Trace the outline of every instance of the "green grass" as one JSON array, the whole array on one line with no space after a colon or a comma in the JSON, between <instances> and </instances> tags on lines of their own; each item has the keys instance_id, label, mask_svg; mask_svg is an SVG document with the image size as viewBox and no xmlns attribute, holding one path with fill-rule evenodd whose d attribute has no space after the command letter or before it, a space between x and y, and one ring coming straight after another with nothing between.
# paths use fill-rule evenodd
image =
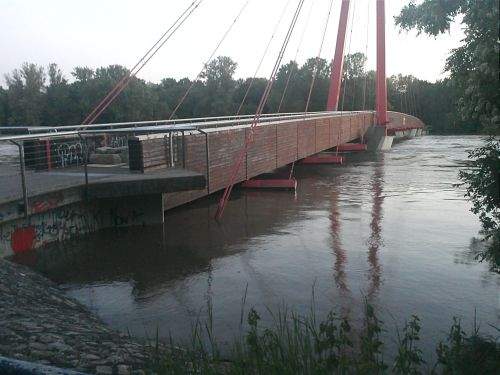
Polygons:
<instances>
[{"instance_id":1,"label":"green grass","mask_svg":"<svg viewBox=\"0 0 500 375\"><path fill-rule=\"evenodd\" d=\"M384 345L380 335L384 332L383 324L378 318L373 307L365 302L362 329L354 331L348 318L341 317L332 311L324 320L317 322L314 305L308 315L303 317L284 307L273 313L269 310L274 322L268 327L263 327L259 313L252 308L246 316L247 328L243 333L244 320L243 307L240 322L240 337L232 342L229 355L222 356L214 335L212 323L213 318L211 305L207 322L196 321L188 344L178 345L172 338L161 355L157 355L151 366L153 372L161 374L390 374L498 374L500 367L500 344L497 338L480 337L477 325L470 334L465 333L459 319L454 319L448 335L436 346L437 362L432 364L425 362L419 345L421 325L418 317L414 315L406 323L402 329L397 331L397 352L390 364L383 357Z\"/></svg>"}]
</instances>

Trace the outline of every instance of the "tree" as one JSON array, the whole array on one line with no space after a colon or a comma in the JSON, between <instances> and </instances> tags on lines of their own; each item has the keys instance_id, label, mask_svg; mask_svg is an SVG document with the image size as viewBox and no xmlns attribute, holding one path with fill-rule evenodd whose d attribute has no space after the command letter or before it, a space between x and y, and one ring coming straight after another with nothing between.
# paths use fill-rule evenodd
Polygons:
<instances>
[{"instance_id":1,"label":"tree","mask_svg":"<svg viewBox=\"0 0 500 375\"><path fill-rule=\"evenodd\" d=\"M56 64L54 63L48 65L48 73L49 83L46 89L46 93L44 102L43 121L44 124L53 124L55 125L68 124L71 119L70 115L71 109L70 96L68 83L62 72Z\"/></svg>"},{"instance_id":2,"label":"tree","mask_svg":"<svg viewBox=\"0 0 500 375\"><path fill-rule=\"evenodd\" d=\"M500 116L499 63L498 24L499 9L498 0L482 0L478 1L464 0L425 0L417 6L413 1L402 9L400 15L396 17L396 23L404 30L416 29L419 33L423 32L434 36L449 31L451 22L461 14L464 27L465 38L459 47L451 51L446 63L445 70L450 73L451 83L456 89L458 93L457 106L464 120L479 122L487 132L500 133Z\"/></svg>"},{"instance_id":3,"label":"tree","mask_svg":"<svg viewBox=\"0 0 500 375\"><path fill-rule=\"evenodd\" d=\"M5 74L5 79L8 88L7 99L11 117L7 120L11 123L28 126L36 126L41 125L42 121L43 101L43 97L45 89L45 71L43 67L30 63L24 63L20 69L16 69L10 74Z\"/></svg>"},{"instance_id":4,"label":"tree","mask_svg":"<svg viewBox=\"0 0 500 375\"><path fill-rule=\"evenodd\" d=\"M365 67L367 58L364 54L360 52L355 53L346 55L344 60L343 79L350 79L363 77L365 73Z\"/></svg>"},{"instance_id":5,"label":"tree","mask_svg":"<svg viewBox=\"0 0 500 375\"><path fill-rule=\"evenodd\" d=\"M236 110L233 106L233 102L231 99L235 89L235 83L233 76L237 67L237 63L227 56L219 56L211 61L205 68L201 77L204 81L207 89L206 93L212 102L208 106L208 115L226 114Z\"/></svg>"},{"instance_id":6,"label":"tree","mask_svg":"<svg viewBox=\"0 0 500 375\"><path fill-rule=\"evenodd\" d=\"M7 91L5 90L0 86L0 126L7 124L8 115L7 96Z\"/></svg>"},{"instance_id":7,"label":"tree","mask_svg":"<svg viewBox=\"0 0 500 375\"><path fill-rule=\"evenodd\" d=\"M208 65L200 80L166 78L157 84L134 77L110 106L98 117L97 122L114 122L144 120L167 119L186 92L190 91L176 112L176 118L234 115L242 102L249 85L253 82L239 114L254 114L268 81L266 78L250 78L234 80L237 64L230 57L219 56ZM50 64L42 73L37 88L37 100L26 103L27 88L37 85L27 85L21 69L11 73L7 90L0 89L0 120L2 125L24 125L29 124L52 125L79 124L100 101L129 72L124 66L114 65L94 69L87 67L75 67L72 72L73 82L69 82L56 64ZM391 110L417 115L436 133L474 133L479 129L470 121L464 122L457 116L454 104L459 96L458 88L451 84L451 79L430 83L411 76L397 75L388 78L388 102ZM301 66L295 61L290 61L280 67L264 112L298 112L304 111L314 72L317 68L316 78L309 106L309 111L321 111L325 109L330 81L330 65L323 59L309 58ZM346 55L344 76L339 108L346 110L369 110L375 107L375 71L365 71L366 57L361 53ZM39 120L30 123L26 121L26 113L32 103L38 103ZM34 74L25 74L31 83Z\"/></svg>"}]
</instances>

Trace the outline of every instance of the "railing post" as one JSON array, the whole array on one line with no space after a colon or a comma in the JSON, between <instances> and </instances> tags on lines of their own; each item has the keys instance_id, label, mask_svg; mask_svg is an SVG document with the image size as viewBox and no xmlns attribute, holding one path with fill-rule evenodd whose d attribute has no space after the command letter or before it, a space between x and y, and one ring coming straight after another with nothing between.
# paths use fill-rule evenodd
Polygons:
<instances>
[{"instance_id":1,"label":"railing post","mask_svg":"<svg viewBox=\"0 0 500 375\"><path fill-rule=\"evenodd\" d=\"M203 129L198 129L198 133L199 132L205 136L205 143L206 163L206 173L207 179L206 183L207 187L207 193L210 194L210 157L209 140L208 133L202 130Z\"/></svg>"},{"instance_id":2,"label":"railing post","mask_svg":"<svg viewBox=\"0 0 500 375\"><path fill-rule=\"evenodd\" d=\"M89 154L89 150L87 138L83 137L81 133L78 133L78 137L82 140L83 154L84 175L85 179L85 193L84 191L85 196L85 200L88 200L88 185L89 181L88 176L88 168Z\"/></svg>"},{"instance_id":3,"label":"railing post","mask_svg":"<svg viewBox=\"0 0 500 375\"><path fill-rule=\"evenodd\" d=\"M29 215L28 199L28 195L26 179L24 152L24 145L22 141L18 143L14 141L10 141L18 147L19 153L20 163L21 181L23 198L24 210L24 216L26 219Z\"/></svg>"},{"instance_id":4,"label":"railing post","mask_svg":"<svg viewBox=\"0 0 500 375\"><path fill-rule=\"evenodd\" d=\"M170 166L173 167L174 167L174 155L173 138L173 134L172 130L169 134L169 139L170 157Z\"/></svg>"},{"instance_id":5,"label":"railing post","mask_svg":"<svg viewBox=\"0 0 500 375\"><path fill-rule=\"evenodd\" d=\"M180 133L182 133L182 150L183 166L184 170L186 167L186 147L185 136L185 132L184 130Z\"/></svg>"}]
</instances>

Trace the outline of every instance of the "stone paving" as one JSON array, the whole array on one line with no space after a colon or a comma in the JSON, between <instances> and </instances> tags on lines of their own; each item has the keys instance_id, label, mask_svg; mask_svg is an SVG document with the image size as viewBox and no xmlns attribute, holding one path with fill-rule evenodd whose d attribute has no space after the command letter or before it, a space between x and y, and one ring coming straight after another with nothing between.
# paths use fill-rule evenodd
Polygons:
<instances>
[{"instance_id":1,"label":"stone paving","mask_svg":"<svg viewBox=\"0 0 500 375\"><path fill-rule=\"evenodd\" d=\"M0 259L0 355L12 358L72 369L88 373L103 374L143 374L149 355L152 351L150 347L115 331L108 327L77 301L67 297L54 283L26 267Z\"/></svg>"}]
</instances>

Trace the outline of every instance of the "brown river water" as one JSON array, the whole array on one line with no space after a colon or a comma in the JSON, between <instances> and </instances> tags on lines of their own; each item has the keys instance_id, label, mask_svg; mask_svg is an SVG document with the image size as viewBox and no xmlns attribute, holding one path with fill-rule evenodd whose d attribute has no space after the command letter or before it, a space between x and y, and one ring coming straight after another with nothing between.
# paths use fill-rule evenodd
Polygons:
<instances>
[{"instance_id":1,"label":"brown river water","mask_svg":"<svg viewBox=\"0 0 500 375\"><path fill-rule=\"evenodd\" d=\"M213 308L214 335L223 343L230 341L239 332L242 298L247 287L245 311L254 306L267 322L271 319L265 308L275 311L282 305L304 314L310 310L313 285L315 293L315 311L321 318L332 308L360 324L365 299L374 305L385 326L388 351L393 345L395 329L413 314L419 315L423 327L421 345L427 359L433 357L435 343L446 336L453 316L462 317L466 329L471 329L475 313L483 334L499 335L491 325L500 327L500 275L491 271L488 264L474 260L474 252L483 245L478 242L480 226L478 219L469 211L470 205L463 196L463 189L455 187L459 168L465 166L468 150L480 144L482 138L473 136L428 136L397 143L389 153L351 155L344 166L297 166L295 170L298 186L296 193L281 191L246 191L235 189L221 224L214 221L217 197L208 197L166 213L166 226L104 231L40 250L34 260L34 267L61 285L68 294L86 305L114 328L141 337L154 337L158 329L160 338L188 339L193 322L206 319L209 303Z\"/></svg>"}]
</instances>

